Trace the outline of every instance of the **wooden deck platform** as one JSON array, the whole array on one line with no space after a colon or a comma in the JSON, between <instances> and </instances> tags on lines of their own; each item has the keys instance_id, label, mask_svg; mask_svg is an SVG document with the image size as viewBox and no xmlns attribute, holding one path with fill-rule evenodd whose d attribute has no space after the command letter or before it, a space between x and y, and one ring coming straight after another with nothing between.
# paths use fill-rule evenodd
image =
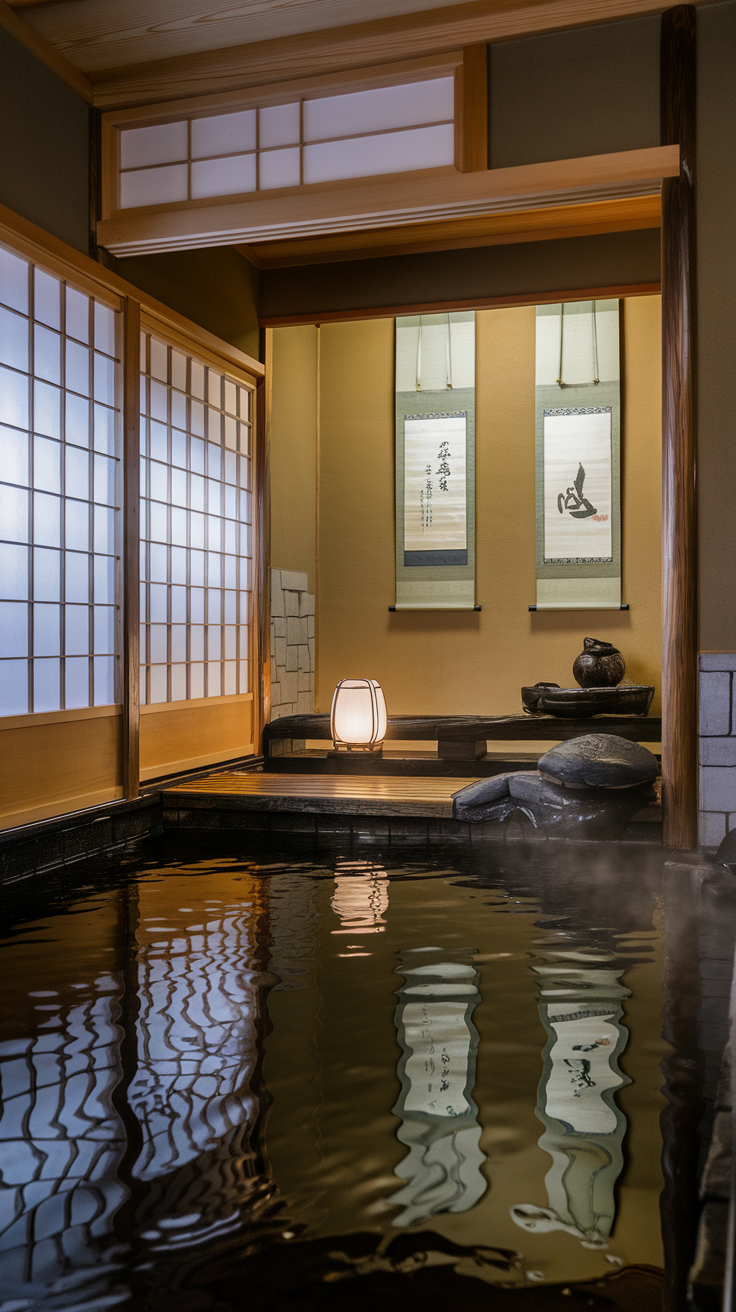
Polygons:
<instances>
[{"instance_id":1,"label":"wooden deck platform","mask_svg":"<svg viewBox=\"0 0 736 1312\"><path fill-rule=\"evenodd\" d=\"M363 776L290 775L252 772L224 772L165 789L163 793L164 806L192 809L237 809L261 811L361 816L453 818L453 795L473 781L469 778L414 778Z\"/></svg>"},{"instance_id":2,"label":"wooden deck platform","mask_svg":"<svg viewBox=\"0 0 736 1312\"><path fill-rule=\"evenodd\" d=\"M164 830L249 832L268 835L276 842L292 839L320 844L367 843L380 845L504 841L515 838L542 838L522 816L505 823L473 823L453 818L453 796L474 780L464 776L418 778L394 776L279 774L229 770L162 788L161 795ZM662 842L659 806L649 804L634 819L625 836L633 841Z\"/></svg>"}]
</instances>

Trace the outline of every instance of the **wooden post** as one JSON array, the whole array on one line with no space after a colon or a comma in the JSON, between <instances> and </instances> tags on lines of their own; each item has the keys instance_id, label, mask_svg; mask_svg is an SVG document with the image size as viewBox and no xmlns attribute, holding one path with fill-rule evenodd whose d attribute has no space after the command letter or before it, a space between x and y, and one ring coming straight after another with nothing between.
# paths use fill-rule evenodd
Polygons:
<instances>
[{"instance_id":1,"label":"wooden post","mask_svg":"<svg viewBox=\"0 0 736 1312\"><path fill-rule=\"evenodd\" d=\"M256 428L254 470L254 506L255 510L254 537L253 642L254 750L258 756L262 751L263 727L270 719L271 685L270 670L270 441L272 372L272 351L273 329L267 328L261 331L261 354L265 369L265 377L259 381L256 396Z\"/></svg>"},{"instance_id":2,"label":"wooden post","mask_svg":"<svg viewBox=\"0 0 736 1312\"><path fill-rule=\"evenodd\" d=\"M691 849L697 846L698 795L697 772L697 669L698 661L696 576L697 538L695 466L695 227L694 194L695 109L695 11L691 5L679 5L663 13L661 33L661 117L662 145L679 144L681 149L680 177L662 181L663 513L663 650L662 673L663 730L662 752L664 844L675 848Z\"/></svg>"},{"instance_id":3,"label":"wooden post","mask_svg":"<svg viewBox=\"0 0 736 1312\"><path fill-rule=\"evenodd\" d=\"M455 80L455 161L457 169L464 172L479 171L488 169L488 46L484 43L463 48L463 63L457 68Z\"/></svg>"},{"instance_id":4,"label":"wooden post","mask_svg":"<svg viewBox=\"0 0 736 1312\"><path fill-rule=\"evenodd\" d=\"M139 795L140 662L139 624L140 620L139 582L140 570L140 304L134 299L126 298L123 305L123 544L122 552L123 590L123 727L122 739L124 796L130 800Z\"/></svg>"}]
</instances>

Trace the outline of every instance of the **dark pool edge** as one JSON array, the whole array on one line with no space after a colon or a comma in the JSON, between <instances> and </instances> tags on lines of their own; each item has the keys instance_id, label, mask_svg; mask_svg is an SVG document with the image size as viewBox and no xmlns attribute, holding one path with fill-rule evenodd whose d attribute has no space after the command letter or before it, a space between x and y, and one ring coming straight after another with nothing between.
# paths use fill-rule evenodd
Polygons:
<instances>
[{"instance_id":1,"label":"dark pool edge","mask_svg":"<svg viewBox=\"0 0 736 1312\"><path fill-rule=\"evenodd\" d=\"M209 767L163 776L142 785L140 796L132 800L123 799L16 827L0 832L0 888L37 875L41 875L97 857L105 857L120 851L133 842L163 834L162 798L164 787L205 777L213 771ZM263 757L250 757L224 762L223 766L237 766L239 770L260 770L263 765Z\"/></svg>"},{"instance_id":2,"label":"dark pool edge","mask_svg":"<svg viewBox=\"0 0 736 1312\"><path fill-rule=\"evenodd\" d=\"M8 886L29 878L82 862L91 857L100 857L120 851L131 843L163 832L160 793L152 793L131 801L110 802L106 805L13 829L0 834L0 886Z\"/></svg>"}]
</instances>

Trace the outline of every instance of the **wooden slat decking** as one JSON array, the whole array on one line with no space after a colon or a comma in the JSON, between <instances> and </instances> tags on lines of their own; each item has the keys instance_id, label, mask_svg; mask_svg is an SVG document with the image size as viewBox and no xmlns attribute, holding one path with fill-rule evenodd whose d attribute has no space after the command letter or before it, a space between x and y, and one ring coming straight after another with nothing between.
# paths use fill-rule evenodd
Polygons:
<instances>
[{"instance_id":1,"label":"wooden slat decking","mask_svg":"<svg viewBox=\"0 0 736 1312\"><path fill-rule=\"evenodd\" d=\"M453 818L453 794L475 781L469 778L409 778L401 777L298 775L222 772L200 780L165 789L163 795L165 806L242 808L252 810L383 816L418 816Z\"/></svg>"}]
</instances>

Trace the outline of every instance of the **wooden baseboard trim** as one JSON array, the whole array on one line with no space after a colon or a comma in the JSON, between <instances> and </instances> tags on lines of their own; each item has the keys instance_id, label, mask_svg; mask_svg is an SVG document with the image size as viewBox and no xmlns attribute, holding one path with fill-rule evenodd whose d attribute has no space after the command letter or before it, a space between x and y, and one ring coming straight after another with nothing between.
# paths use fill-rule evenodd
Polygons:
<instances>
[{"instance_id":1,"label":"wooden baseboard trim","mask_svg":"<svg viewBox=\"0 0 736 1312\"><path fill-rule=\"evenodd\" d=\"M31 824L35 822L67 816L123 798L123 786L117 786L67 798L63 798L27 810L10 813L0 816L0 831Z\"/></svg>"},{"instance_id":2,"label":"wooden baseboard trim","mask_svg":"<svg viewBox=\"0 0 736 1312\"><path fill-rule=\"evenodd\" d=\"M197 757L174 761L162 762L154 766L141 770L141 782L165 778L171 775L179 774L211 765L221 764L223 757L221 748L220 751ZM235 760L254 754L254 745L250 743L232 752L231 759Z\"/></svg>"}]
</instances>

